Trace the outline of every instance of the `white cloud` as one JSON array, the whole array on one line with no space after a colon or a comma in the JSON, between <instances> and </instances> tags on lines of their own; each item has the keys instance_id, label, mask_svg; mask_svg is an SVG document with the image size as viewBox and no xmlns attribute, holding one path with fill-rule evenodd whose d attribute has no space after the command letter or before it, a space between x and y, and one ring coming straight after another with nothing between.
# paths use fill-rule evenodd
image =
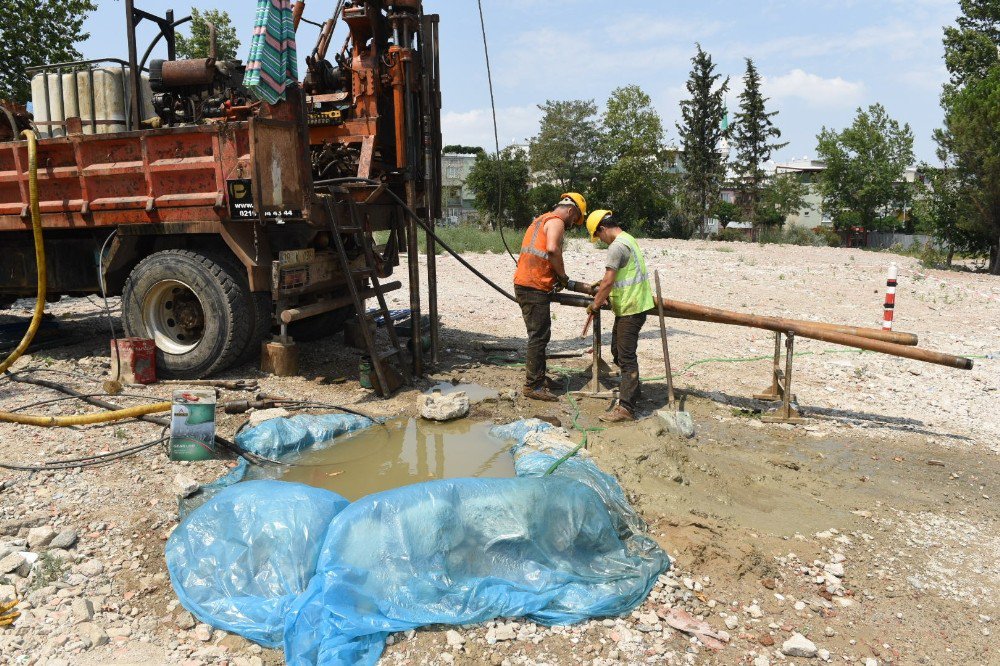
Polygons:
<instances>
[{"instance_id":1,"label":"white cloud","mask_svg":"<svg viewBox=\"0 0 1000 666\"><path fill-rule=\"evenodd\" d=\"M848 81L840 77L825 78L797 68L784 75L765 79L763 86L766 95L775 99L799 99L811 106L822 108L851 107L857 106L864 98L865 88L864 83Z\"/></svg>"},{"instance_id":2,"label":"white cloud","mask_svg":"<svg viewBox=\"0 0 1000 666\"><path fill-rule=\"evenodd\" d=\"M456 144L480 146L492 153L494 149L492 111L488 108L457 112L444 112L441 119L443 140L444 144ZM537 133L541 114L536 106L517 106L497 109L498 128L501 148L514 143L522 143Z\"/></svg>"}]
</instances>

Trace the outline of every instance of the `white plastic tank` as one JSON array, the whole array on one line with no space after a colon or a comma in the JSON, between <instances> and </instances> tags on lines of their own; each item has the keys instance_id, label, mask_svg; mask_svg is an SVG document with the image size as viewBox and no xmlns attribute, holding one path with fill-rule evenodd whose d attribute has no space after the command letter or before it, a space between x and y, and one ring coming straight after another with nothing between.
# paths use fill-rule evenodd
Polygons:
<instances>
[{"instance_id":1,"label":"white plastic tank","mask_svg":"<svg viewBox=\"0 0 1000 666\"><path fill-rule=\"evenodd\" d=\"M120 67L95 67L90 73L86 70L62 74L60 91L60 75L56 73L39 73L32 80L32 100L36 121L53 121L60 123L67 118L80 117L84 134L126 132L128 108L126 100L132 89L126 90L123 84L131 79ZM152 94L147 75L143 74L142 81L143 120L154 114L151 101ZM65 136L65 129L60 125L40 126L43 136ZM49 96L45 96L46 80L48 84ZM93 95L90 89L93 82ZM98 121L95 128L93 120Z\"/></svg>"}]
</instances>

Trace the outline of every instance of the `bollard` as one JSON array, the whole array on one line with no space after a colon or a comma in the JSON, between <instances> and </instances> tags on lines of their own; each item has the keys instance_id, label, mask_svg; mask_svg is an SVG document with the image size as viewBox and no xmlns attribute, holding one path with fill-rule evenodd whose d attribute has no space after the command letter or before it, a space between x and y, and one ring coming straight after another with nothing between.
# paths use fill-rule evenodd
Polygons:
<instances>
[{"instance_id":1,"label":"bollard","mask_svg":"<svg viewBox=\"0 0 1000 666\"><path fill-rule=\"evenodd\" d=\"M898 266L894 263L891 263L888 272L886 294L884 308L883 331L892 331L894 313L896 288L897 286Z\"/></svg>"}]
</instances>

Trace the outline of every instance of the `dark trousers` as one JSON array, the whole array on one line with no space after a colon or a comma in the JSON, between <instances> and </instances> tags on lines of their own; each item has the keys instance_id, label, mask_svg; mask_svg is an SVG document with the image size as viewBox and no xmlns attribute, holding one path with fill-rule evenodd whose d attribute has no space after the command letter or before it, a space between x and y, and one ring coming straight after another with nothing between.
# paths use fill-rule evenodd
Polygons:
<instances>
[{"instance_id":1,"label":"dark trousers","mask_svg":"<svg viewBox=\"0 0 1000 666\"><path fill-rule=\"evenodd\" d=\"M635 410L635 404L639 396L640 385L637 349L640 332L646 320L647 313L616 317L612 331L611 346L614 363L621 369L621 382L619 392L619 404L630 412L634 414Z\"/></svg>"},{"instance_id":2,"label":"dark trousers","mask_svg":"<svg viewBox=\"0 0 1000 666\"><path fill-rule=\"evenodd\" d=\"M546 348L551 338L550 294L543 291L515 285L515 295L520 306L528 335L527 346L525 388L538 389L543 387L546 379Z\"/></svg>"}]
</instances>

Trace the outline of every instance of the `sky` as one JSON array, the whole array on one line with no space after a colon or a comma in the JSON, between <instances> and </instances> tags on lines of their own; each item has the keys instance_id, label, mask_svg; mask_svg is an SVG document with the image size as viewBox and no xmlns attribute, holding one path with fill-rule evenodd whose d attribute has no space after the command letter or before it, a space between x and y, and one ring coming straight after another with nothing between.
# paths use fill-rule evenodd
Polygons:
<instances>
[{"instance_id":1,"label":"sky","mask_svg":"<svg viewBox=\"0 0 1000 666\"><path fill-rule=\"evenodd\" d=\"M746 57L752 57L765 80L764 88L788 146L776 154L778 162L815 156L816 135L824 126L838 130L849 125L858 107L881 102L893 118L912 126L917 160L935 161L932 133L943 117L937 100L947 75L943 63L942 30L958 16L958 0L786 0L726 1L632 0L628 3L605 0L482 0L492 67L501 144L519 143L536 134L541 114L536 106L548 100L593 99L601 109L615 87L637 84L650 95L663 120L668 143L678 143L676 125L696 42L712 55L721 74L730 77L729 109L736 111ZM425 13L440 13L444 143L493 147L493 126L476 0L424 0ZM86 57L127 57L122 0L101 0L85 26L92 37L80 47ZM198 4L201 9L213 7L229 10L243 43L240 56L245 59L256 3L252 0ZM160 0L135 0L138 7L157 14L173 6L178 17L188 14L188 5ZM306 17L319 21L326 19L336 3L307 1ZM304 55L314 45L317 29L304 24L300 29L299 50ZM140 53L152 37L148 27L139 34Z\"/></svg>"}]
</instances>

